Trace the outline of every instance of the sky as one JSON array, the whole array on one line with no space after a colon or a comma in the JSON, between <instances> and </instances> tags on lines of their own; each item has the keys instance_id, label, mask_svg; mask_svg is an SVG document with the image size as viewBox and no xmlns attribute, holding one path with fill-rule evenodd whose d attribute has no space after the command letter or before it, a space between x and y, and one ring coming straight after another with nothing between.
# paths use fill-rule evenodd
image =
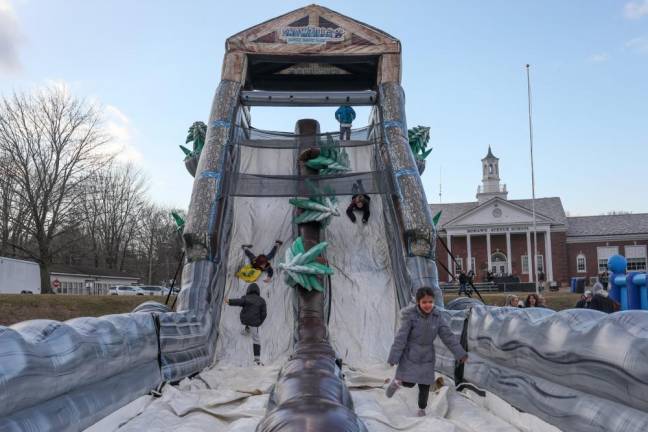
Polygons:
<instances>
[{"instance_id":1,"label":"sky","mask_svg":"<svg viewBox=\"0 0 648 432\"><path fill-rule=\"evenodd\" d=\"M430 154L423 180L429 203L474 201L476 190L481 181L481 161L490 146L500 161L500 175L512 199L531 198L526 63L531 66L536 197L560 196L564 207L571 216L602 214L613 211L648 212L648 0L394 1L323 1L319 4L384 30L401 41L403 48L403 87L406 93L408 126L431 126ZM162 205L187 208L193 180L185 170L179 145L184 143L188 128L195 120L207 121L214 91L218 85L226 38L251 26L309 4L305 2L249 0L245 2L175 1L0 0L0 96L48 85L65 85L76 95L103 106L108 130L115 137L113 145L147 174L152 199ZM253 123L257 128L292 131L296 119L316 116L323 130L335 130L334 109L252 109ZM361 108L355 126L366 125L368 108Z\"/></svg>"}]
</instances>

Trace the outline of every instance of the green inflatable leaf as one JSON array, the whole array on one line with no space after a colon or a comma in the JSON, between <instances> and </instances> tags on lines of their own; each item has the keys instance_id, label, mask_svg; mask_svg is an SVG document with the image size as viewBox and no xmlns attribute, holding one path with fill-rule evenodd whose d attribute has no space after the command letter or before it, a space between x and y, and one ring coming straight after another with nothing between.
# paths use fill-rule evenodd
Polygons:
<instances>
[{"instance_id":1,"label":"green inflatable leaf","mask_svg":"<svg viewBox=\"0 0 648 432\"><path fill-rule=\"evenodd\" d=\"M297 265L306 264L311 262L325 250L328 245L328 242L321 242L314 246L303 254L296 262Z\"/></svg>"},{"instance_id":2,"label":"green inflatable leaf","mask_svg":"<svg viewBox=\"0 0 648 432\"><path fill-rule=\"evenodd\" d=\"M293 243L291 249L292 247L292 252L294 256L301 254L305 253L304 252L303 240L301 236L300 235Z\"/></svg>"},{"instance_id":3,"label":"green inflatable leaf","mask_svg":"<svg viewBox=\"0 0 648 432\"><path fill-rule=\"evenodd\" d=\"M324 290L324 288L320 283L317 277L318 276L310 276L309 279L310 284L316 291L323 292Z\"/></svg>"}]
</instances>

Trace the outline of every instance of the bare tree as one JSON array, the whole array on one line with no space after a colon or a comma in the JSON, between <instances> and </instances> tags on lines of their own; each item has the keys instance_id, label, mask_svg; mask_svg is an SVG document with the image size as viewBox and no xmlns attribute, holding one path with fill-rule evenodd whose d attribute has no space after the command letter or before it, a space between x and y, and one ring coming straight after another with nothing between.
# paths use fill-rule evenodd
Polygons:
<instances>
[{"instance_id":1,"label":"bare tree","mask_svg":"<svg viewBox=\"0 0 648 432\"><path fill-rule=\"evenodd\" d=\"M64 89L48 88L31 94L15 94L11 97L3 97L0 103L0 152L6 159L7 174L15 186L15 195L10 201L25 204L28 215L22 220L12 220L15 224L30 235L34 242L34 247L15 245L39 262L41 273L41 289L43 293L51 292L50 279L50 269L55 251L52 247L54 240L68 229L78 226L81 221L78 204L85 192L84 183L92 172L106 163L108 158L103 149L109 138L101 131L99 110L74 97Z\"/></svg>"},{"instance_id":2,"label":"bare tree","mask_svg":"<svg viewBox=\"0 0 648 432\"><path fill-rule=\"evenodd\" d=\"M145 277L148 283L156 283L162 279L167 280L173 277L173 273L182 253L182 243L175 224L171 216L171 209L161 208L151 204L144 213L137 238L138 248L147 270Z\"/></svg>"},{"instance_id":3,"label":"bare tree","mask_svg":"<svg viewBox=\"0 0 648 432\"><path fill-rule=\"evenodd\" d=\"M127 250L134 237L145 207L145 180L141 172L129 164L125 165L112 164L94 173L93 173L86 183L87 196L82 204L85 216L84 227L91 245L94 258L95 268L101 263L105 264L107 268L123 270L123 265Z\"/></svg>"}]
</instances>

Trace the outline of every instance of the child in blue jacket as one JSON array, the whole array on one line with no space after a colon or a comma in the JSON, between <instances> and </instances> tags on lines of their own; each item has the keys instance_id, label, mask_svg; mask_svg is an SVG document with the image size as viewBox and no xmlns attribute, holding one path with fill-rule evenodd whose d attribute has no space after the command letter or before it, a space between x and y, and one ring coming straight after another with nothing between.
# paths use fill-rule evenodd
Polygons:
<instances>
[{"instance_id":1,"label":"child in blue jacket","mask_svg":"<svg viewBox=\"0 0 648 432\"><path fill-rule=\"evenodd\" d=\"M356 116L356 114L352 107L348 105L342 105L336 110L335 115L336 120L340 123L340 141L345 140L350 140L351 129L352 123Z\"/></svg>"}]
</instances>

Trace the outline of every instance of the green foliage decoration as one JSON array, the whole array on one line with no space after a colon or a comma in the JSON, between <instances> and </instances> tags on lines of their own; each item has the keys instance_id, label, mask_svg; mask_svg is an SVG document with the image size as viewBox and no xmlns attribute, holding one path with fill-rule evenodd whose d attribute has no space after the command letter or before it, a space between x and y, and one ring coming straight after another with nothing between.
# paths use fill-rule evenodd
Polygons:
<instances>
[{"instance_id":1,"label":"green foliage decoration","mask_svg":"<svg viewBox=\"0 0 648 432\"><path fill-rule=\"evenodd\" d=\"M183 217L177 212L172 210L171 215L174 220L176 224L177 228L176 228L178 232L182 233L185 225L185 221Z\"/></svg>"},{"instance_id":2,"label":"green foliage decoration","mask_svg":"<svg viewBox=\"0 0 648 432\"><path fill-rule=\"evenodd\" d=\"M337 200L332 189L328 187L321 191L308 180L306 182L308 186L314 193L312 197L306 198L293 198L289 200L290 204L296 207L305 210L294 218L293 222L299 224L317 221L325 228L330 222L332 216L340 216L337 204Z\"/></svg>"},{"instance_id":3,"label":"green foliage decoration","mask_svg":"<svg viewBox=\"0 0 648 432\"><path fill-rule=\"evenodd\" d=\"M333 270L327 265L316 261L328 246L327 242L322 242L305 251L302 237L298 237L286 251L284 261L277 266L286 272L285 279L286 283L293 288L298 285L309 291L315 290L321 292L325 291L317 276L333 274Z\"/></svg>"},{"instance_id":4,"label":"green foliage decoration","mask_svg":"<svg viewBox=\"0 0 648 432\"><path fill-rule=\"evenodd\" d=\"M416 159L421 161L425 160L430 153L431 153L432 149L427 150L427 146L430 139L430 128L422 126L416 126L408 130L408 138L411 149Z\"/></svg>"},{"instance_id":5,"label":"green foliage decoration","mask_svg":"<svg viewBox=\"0 0 648 432\"><path fill-rule=\"evenodd\" d=\"M185 143L193 142L193 150L190 150L186 147L182 145L179 146L185 155L185 159L191 158L195 156L199 156L204 146L206 136L207 128L206 124L202 121L198 121L193 123L191 127L189 128L187 137Z\"/></svg>"},{"instance_id":6,"label":"green foliage decoration","mask_svg":"<svg viewBox=\"0 0 648 432\"><path fill-rule=\"evenodd\" d=\"M317 170L320 175L327 175L345 172L350 170L349 165L349 158L348 154L344 148L337 147L333 145L327 145L320 148L320 154L316 157L309 160L305 163L309 168Z\"/></svg>"}]
</instances>

